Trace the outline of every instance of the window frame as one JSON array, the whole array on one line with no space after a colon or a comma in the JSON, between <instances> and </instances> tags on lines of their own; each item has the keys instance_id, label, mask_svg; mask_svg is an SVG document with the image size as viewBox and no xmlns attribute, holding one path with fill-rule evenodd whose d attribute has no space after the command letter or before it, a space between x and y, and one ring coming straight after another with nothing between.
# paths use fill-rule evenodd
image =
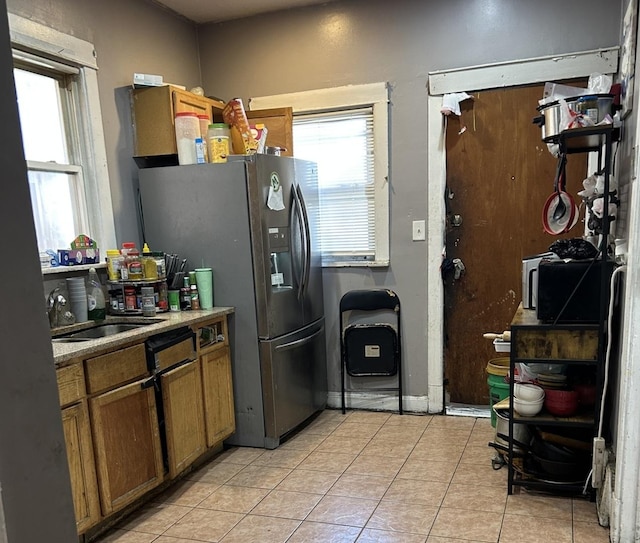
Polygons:
<instances>
[{"instance_id":1,"label":"window frame","mask_svg":"<svg viewBox=\"0 0 640 543\"><path fill-rule=\"evenodd\" d=\"M59 71L75 75L71 84L74 99L70 105L76 113L77 133L72 134L78 154L73 160L78 162L82 170L81 179L86 200L86 210L90 232L77 232L90 235L102 250L116 246L115 226L106 155L106 150L98 88L96 54L93 44L16 15L8 13L11 44L16 53L15 57L20 60L22 56L29 61L44 59L44 65L48 65Z\"/></svg>"},{"instance_id":2,"label":"window frame","mask_svg":"<svg viewBox=\"0 0 640 543\"><path fill-rule=\"evenodd\" d=\"M373 107L374 160L375 180L375 217L376 239L375 256L373 260L337 260L323 263L323 267L388 267L390 263L389 236L389 110L389 87L386 82L338 87L252 98L248 101L250 110L292 107L294 114L318 113L330 110L337 111L365 107Z\"/></svg>"}]
</instances>

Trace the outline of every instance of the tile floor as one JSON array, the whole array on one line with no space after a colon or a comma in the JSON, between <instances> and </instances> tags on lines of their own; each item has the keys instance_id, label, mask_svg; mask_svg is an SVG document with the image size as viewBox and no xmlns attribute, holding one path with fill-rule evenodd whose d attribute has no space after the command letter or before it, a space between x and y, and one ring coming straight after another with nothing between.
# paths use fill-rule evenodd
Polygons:
<instances>
[{"instance_id":1,"label":"tile floor","mask_svg":"<svg viewBox=\"0 0 640 543\"><path fill-rule=\"evenodd\" d=\"M344 414L328 409L297 435L273 451L250 448L230 448L160 496L101 539L100 543L177 543L202 542L243 543L607 543L609 530L598 526L594 504L587 500L529 493L508 496L506 488L507 469L492 470L491 462L495 451L486 445L495 438L489 419L448 416L418 416L359 411Z\"/></svg>"}]
</instances>

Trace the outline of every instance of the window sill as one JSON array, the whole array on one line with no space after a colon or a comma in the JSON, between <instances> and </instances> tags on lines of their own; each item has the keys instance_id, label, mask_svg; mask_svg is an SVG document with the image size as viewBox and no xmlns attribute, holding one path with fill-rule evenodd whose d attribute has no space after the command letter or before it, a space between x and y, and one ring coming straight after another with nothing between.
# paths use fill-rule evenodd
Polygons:
<instances>
[{"instance_id":1,"label":"window sill","mask_svg":"<svg viewBox=\"0 0 640 543\"><path fill-rule=\"evenodd\" d=\"M78 265L70 266L58 266L45 268L41 268L42 274L45 275L52 275L68 273L88 271L90 268L101 269L106 269L106 263L97 263L95 264Z\"/></svg>"},{"instance_id":2,"label":"window sill","mask_svg":"<svg viewBox=\"0 0 640 543\"><path fill-rule=\"evenodd\" d=\"M341 262L335 262L323 263L322 266L324 268L332 268L355 267L371 268L378 267L389 267L391 261L387 260L383 260L379 261L363 261Z\"/></svg>"}]
</instances>

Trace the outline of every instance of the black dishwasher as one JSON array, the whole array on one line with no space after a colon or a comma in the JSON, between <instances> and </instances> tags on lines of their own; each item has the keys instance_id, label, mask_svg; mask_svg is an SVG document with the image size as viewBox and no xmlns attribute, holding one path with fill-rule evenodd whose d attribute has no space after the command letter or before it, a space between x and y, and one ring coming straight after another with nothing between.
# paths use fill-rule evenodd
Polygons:
<instances>
[{"instance_id":1,"label":"black dishwasher","mask_svg":"<svg viewBox=\"0 0 640 543\"><path fill-rule=\"evenodd\" d=\"M145 343L147 365L152 376L142 384L143 388L154 387L155 391L158 421L163 460L165 471L168 471L168 456L167 437L163 405L162 382L161 375L191 362L196 359L196 334L188 327L183 327L149 337Z\"/></svg>"}]
</instances>

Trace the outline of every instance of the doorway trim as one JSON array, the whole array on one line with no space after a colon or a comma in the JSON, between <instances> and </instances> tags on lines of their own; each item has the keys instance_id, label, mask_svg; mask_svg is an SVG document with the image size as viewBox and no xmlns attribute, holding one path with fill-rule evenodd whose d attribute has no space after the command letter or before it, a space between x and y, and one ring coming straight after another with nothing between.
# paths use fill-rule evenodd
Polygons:
<instances>
[{"instance_id":1,"label":"doorway trim","mask_svg":"<svg viewBox=\"0 0 640 543\"><path fill-rule=\"evenodd\" d=\"M429 413L441 413L445 410L444 385L444 324L443 320L444 290L441 278L440 265L445 253L445 210L444 197L446 185L446 171L445 118L440 111L443 94L465 92L530 84L563 79L586 77L593 73L612 74L618 71L619 46L609 48L466 67L428 73L427 129L428 172L427 179L427 305L426 309Z\"/></svg>"}]
</instances>

